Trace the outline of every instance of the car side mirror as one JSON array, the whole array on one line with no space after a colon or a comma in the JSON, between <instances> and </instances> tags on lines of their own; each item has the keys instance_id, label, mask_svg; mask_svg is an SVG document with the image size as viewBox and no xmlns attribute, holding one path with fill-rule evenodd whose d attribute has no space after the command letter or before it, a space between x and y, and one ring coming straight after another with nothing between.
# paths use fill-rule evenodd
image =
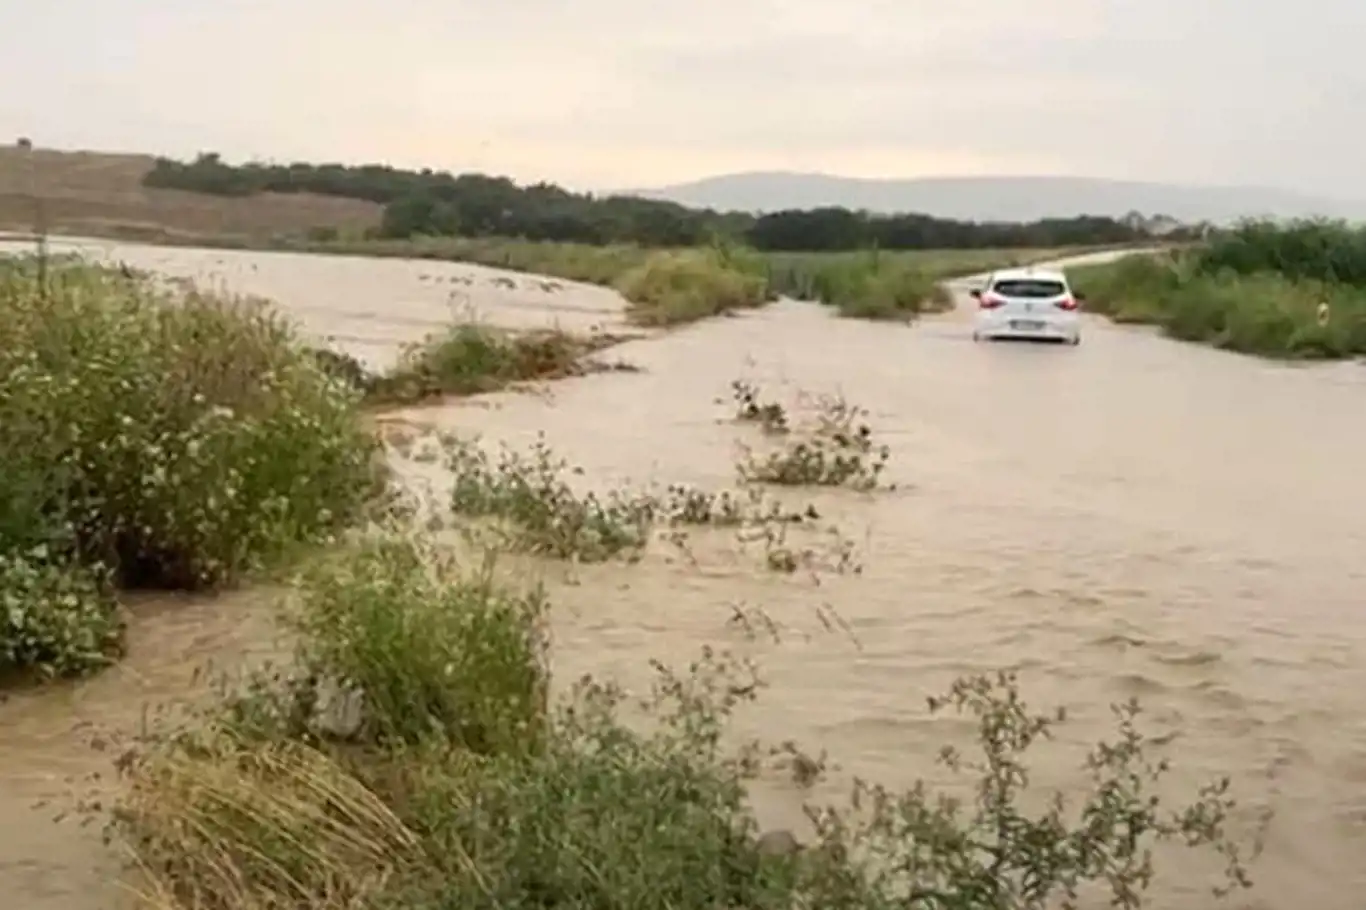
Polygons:
<instances>
[{"instance_id":1,"label":"car side mirror","mask_svg":"<svg viewBox=\"0 0 1366 910\"><path fill-rule=\"evenodd\" d=\"M969 295L971 298L980 300L982 293L982 289L978 288L973 288L969 290Z\"/></svg>"},{"instance_id":2,"label":"car side mirror","mask_svg":"<svg viewBox=\"0 0 1366 910\"><path fill-rule=\"evenodd\" d=\"M1087 299L1086 295L1082 293L1074 292L1072 293L1073 299L1080 303L1084 303Z\"/></svg>"}]
</instances>

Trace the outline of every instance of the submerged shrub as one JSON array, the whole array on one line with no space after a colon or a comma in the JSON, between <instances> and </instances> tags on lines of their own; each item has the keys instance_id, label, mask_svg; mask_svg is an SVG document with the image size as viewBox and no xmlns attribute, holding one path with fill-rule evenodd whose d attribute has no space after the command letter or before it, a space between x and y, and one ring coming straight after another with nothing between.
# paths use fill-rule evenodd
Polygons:
<instances>
[{"instance_id":1,"label":"submerged shrub","mask_svg":"<svg viewBox=\"0 0 1366 910\"><path fill-rule=\"evenodd\" d=\"M407 349L395 369L380 376L362 376L352 381L364 389L368 400L382 404L404 404L447 395L466 395L493 391L521 381L565 378L613 368L588 358L590 354L623 341L623 337L606 333L580 335L553 328L519 332L475 322L462 322Z\"/></svg>"},{"instance_id":2,"label":"submerged shrub","mask_svg":"<svg viewBox=\"0 0 1366 910\"><path fill-rule=\"evenodd\" d=\"M724 250L707 249L681 252L661 252L652 255L641 264L623 274L613 284L631 306L629 315L638 325L665 326L689 322L738 310L759 307L769 301L768 283L761 263Z\"/></svg>"}]
</instances>

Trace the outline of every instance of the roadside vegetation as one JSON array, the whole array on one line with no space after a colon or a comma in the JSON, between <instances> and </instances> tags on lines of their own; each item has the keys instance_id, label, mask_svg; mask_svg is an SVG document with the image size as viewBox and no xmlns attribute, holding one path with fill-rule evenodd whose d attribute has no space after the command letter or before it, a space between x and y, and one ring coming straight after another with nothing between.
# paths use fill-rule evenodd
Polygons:
<instances>
[{"instance_id":1,"label":"roadside vegetation","mask_svg":"<svg viewBox=\"0 0 1366 910\"><path fill-rule=\"evenodd\" d=\"M888 450L862 407L829 394L780 399L743 378L732 383L731 417L740 441L731 488L604 489L541 441L529 450L493 449L477 438L430 437L454 482L443 503L381 496L386 474L375 457L425 459L417 441L375 437L362 421L364 394L260 303L219 298L74 261L49 262L42 280L32 258L0 260L0 453L8 467L0 479L0 670L62 675L90 672L116 658L122 642L117 590L130 584L209 589L248 579L310 546L288 577L283 624L297 647L286 666L223 679L219 697L188 714L166 714L118 751L119 788L110 811L92 806L130 861L130 884L162 910L639 907L1042 908L1087 888L1137 908L1167 848L1204 850L1225 891L1249 886L1227 780L1180 798L1165 784L1164 743L1144 737L1136 703L1117 707L1115 735L1078 768L1093 784L1078 803L1037 802L1027 785L1027 765L1063 718L1028 707L1011 673L964 677L929 703L931 712L960 714L977 730L977 754L943 753L975 795L956 803L926 785L895 793L861 782L845 803L809 805L810 831L762 831L745 794L754 777L781 772L808 789L826 769L797 745L745 742L728 720L763 687L757 666L712 648L686 669L658 664L642 721L633 694L604 679L553 686L547 630L549 598L519 560L626 561L650 558L656 548L687 552L698 535L727 535L779 576L859 573L856 549L808 497L892 495ZM523 371L515 340L463 337L445 342L468 356L467 366L432 371L463 392L485 388L471 364L485 364L497 381Z\"/></svg>"},{"instance_id":2,"label":"roadside vegetation","mask_svg":"<svg viewBox=\"0 0 1366 910\"><path fill-rule=\"evenodd\" d=\"M1079 267L1068 271L1073 284L1086 298L1086 308L1122 322L1156 325L1172 337L1250 354L1287 359L1329 359L1366 356L1366 229L1336 222L1307 220L1290 222L1251 221L1215 234L1201 245L1164 255L1127 257L1110 264Z\"/></svg>"},{"instance_id":3,"label":"roadside vegetation","mask_svg":"<svg viewBox=\"0 0 1366 910\"><path fill-rule=\"evenodd\" d=\"M192 290L162 288L151 279L73 261L0 258L0 510L0 673L77 674L100 668L120 653L123 629L113 592L120 587L215 589L275 564L297 547L322 542L358 516L383 484L375 442L358 421L358 394L331 379L299 345L292 330L259 301L224 299Z\"/></svg>"},{"instance_id":4,"label":"roadside vegetation","mask_svg":"<svg viewBox=\"0 0 1366 910\"><path fill-rule=\"evenodd\" d=\"M644 325L667 325L749 308L781 295L826 303L848 317L903 321L951 307L949 296L937 283L948 277L1040 259L1049 251L1140 243L1151 239L1143 227L1124 221L1086 216L1022 224L968 223L916 214L875 215L836 207L755 215L698 210L645 198L577 194L549 184L526 186L488 175L406 171L380 166L230 164L207 153L188 163L159 158L144 180L146 186L242 199L272 194L306 194L383 204L383 221L371 231L341 233L322 226L304 236L276 240L289 249L438 258L477 263L611 286L633 303L636 320Z\"/></svg>"},{"instance_id":5,"label":"roadside vegetation","mask_svg":"<svg viewBox=\"0 0 1366 910\"><path fill-rule=\"evenodd\" d=\"M284 615L298 647L288 667L226 682L222 699L183 723L152 731L131 745L121 761L122 788L108 834L129 851L143 892L160 908L650 907L712 910L716 907L1041 908L1085 891L1136 909L1170 848L1205 852L1218 895L1250 887L1241 841L1230 832L1230 784L1220 779L1184 798L1172 796L1160 742L1144 736L1138 704L1116 706L1114 737L1096 745L1078 772L1091 776L1088 795L1074 803L1039 801L1028 785L1028 763L1047 746L1063 715L1030 707L1010 672L965 677L928 702L930 713L959 715L977 732L974 751L945 750L943 760L974 794L960 803L923 784L900 793L859 782L847 801L808 805L809 831L763 830L745 795L751 780L781 772L807 792L827 767L796 745L744 741L729 723L735 711L756 699L764 684L758 666L711 648L684 670L657 663L648 695L590 678L557 689L550 674L547 594L521 571L499 570L509 550L580 561L639 554L657 541L650 528L741 534L755 525L818 523L818 516L759 506L764 494L574 490L569 479L582 476L544 444L491 457L477 440L442 440L456 480L448 518L485 547L466 556L398 519L380 523L299 576ZM808 437L836 438L852 424L857 438L872 435L854 405L819 396L808 413L795 414L749 382L733 385L737 432L754 432L789 455ZM828 484L823 475L792 474L772 481L791 491ZM811 566L813 576L850 570L847 563ZM507 522L497 535L483 534L490 517Z\"/></svg>"}]
</instances>

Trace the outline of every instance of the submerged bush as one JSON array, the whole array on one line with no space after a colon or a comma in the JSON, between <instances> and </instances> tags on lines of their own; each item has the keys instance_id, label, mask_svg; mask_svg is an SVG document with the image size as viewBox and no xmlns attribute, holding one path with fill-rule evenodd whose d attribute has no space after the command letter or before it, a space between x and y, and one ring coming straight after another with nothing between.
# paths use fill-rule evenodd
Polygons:
<instances>
[{"instance_id":1,"label":"submerged bush","mask_svg":"<svg viewBox=\"0 0 1366 910\"><path fill-rule=\"evenodd\" d=\"M375 490L375 442L357 421L357 394L328 375L298 343L292 329L260 302L223 299L185 288L166 290L145 277L75 262L51 262L44 286L31 259L0 261L0 454L5 469L0 494L7 513L0 520L0 554L20 554L37 545L47 546L56 565L71 562L108 572L122 585L195 588L221 585L284 554L295 545L321 539L353 518Z\"/></svg>"},{"instance_id":2,"label":"submerged bush","mask_svg":"<svg viewBox=\"0 0 1366 910\"><path fill-rule=\"evenodd\" d=\"M620 336L604 333L578 335L554 328L518 332L475 322L462 322L407 349L392 372L350 380L364 388L368 400L380 404L404 404L447 395L467 395L495 391L516 382L570 377L611 368L588 358L592 353L625 340ZM347 370L345 363L333 369Z\"/></svg>"},{"instance_id":3,"label":"submerged bush","mask_svg":"<svg viewBox=\"0 0 1366 910\"><path fill-rule=\"evenodd\" d=\"M708 249L653 254L641 264L623 274L613 284L631 306L629 315L638 325L663 326L689 322L738 310L759 307L769 301L768 283L760 261L724 250Z\"/></svg>"}]
</instances>

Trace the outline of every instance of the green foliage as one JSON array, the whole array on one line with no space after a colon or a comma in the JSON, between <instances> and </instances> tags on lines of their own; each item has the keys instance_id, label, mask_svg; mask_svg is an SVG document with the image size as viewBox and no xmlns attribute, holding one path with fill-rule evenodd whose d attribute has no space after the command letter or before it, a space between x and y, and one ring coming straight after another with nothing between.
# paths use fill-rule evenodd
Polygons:
<instances>
[{"instance_id":1,"label":"green foliage","mask_svg":"<svg viewBox=\"0 0 1366 910\"><path fill-rule=\"evenodd\" d=\"M83 675L106 666L122 653L123 622L110 590L109 580L94 571L79 566L54 564L42 550L26 553L0 553L0 678L19 672L36 672L41 678Z\"/></svg>"},{"instance_id":2,"label":"green foliage","mask_svg":"<svg viewBox=\"0 0 1366 910\"><path fill-rule=\"evenodd\" d=\"M552 452L541 437L526 455L504 446L496 460L475 442L448 440L448 468L454 477L451 505L455 515L467 518L494 518L503 523L507 543L522 551L584 562L599 562L622 555L635 556L647 545L658 507L652 497L627 495L614 490L604 496L576 489L569 479L569 463Z\"/></svg>"},{"instance_id":3,"label":"green foliage","mask_svg":"<svg viewBox=\"0 0 1366 910\"><path fill-rule=\"evenodd\" d=\"M1159 325L1171 336L1236 351L1283 358L1336 358L1366 355L1366 229L1319 221L1279 223L1255 220L1214 235L1206 245L1188 251L1157 257L1138 256L1068 271L1075 287L1086 296L1086 308L1124 321Z\"/></svg>"},{"instance_id":4,"label":"green foliage","mask_svg":"<svg viewBox=\"0 0 1366 910\"><path fill-rule=\"evenodd\" d=\"M494 583L490 567L468 572L421 540L392 535L366 541L354 552L310 570L301 589L293 624L301 642L297 663L309 680L337 680L365 694L364 728L352 735L371 742L417 744L433 735L479 754L506 754L526 747L537 738L545 707L545 645L541 629L544 605L538 592L518 596Z\"/></svg>"},{"instance_id":5,"label":"green foliage","mask_svg":"<svg viewBox=\"0 0 1366 910\"><path fill-rule=\"evenodd\" d=\"M882 478L890 457L890 447L874 445L868 411L837 396L826 396L817 400L815 419L810 426L794 429L786 410L778 403L764 401L758 389L750 383L739 381L732 384L737 421L757 423L768 435L783 437L779 448L761 452L748 451L736 467L743 482L792 486L846 487L862 491L871 491L884 484Z\"/></svg>"},{"instance_id":6,"label":"green foliage","mask_svg":"<svg viewBox=\"0 0 1366 910\"><path fill-rule=\"evenodd\" d=\"M165 290L146 277L67 261L49 262L43 286L34 260L8 258L0 263L0 460L7 466L0 484L0 556L20 557L42 546L57 567L73 562L132 586L212 588L268 563L301 544L324 539L356 515L376 489L375 443L357 421L356 396L317 367L288 326L257 302L219 299L191 289ZM66 611L91 623L82 638L72 631L73 653L42 658L53 665L92 665L85 642L106 641L110 626L104 610L94 608ZM60 600L45 574L28 586L38 613ZM71 580L71 597L93 602L79 572ZM19 625L45 622L27 615Z\"/></svg>"},{"instance_id":7,"label":"green foliage","mask_svg":"<svg viewBox=\"0 0 1366 910\"><path fill-rule=\"evenodd\" d=\"M1092 782L1087 797L1075 806L1046 800L1040 812L1027 811L1029 757L1062 717L1030 711L1011 675L964 678L930 709L965 712L977 727L977 755L944 750L945 765L968 776L974 797L965 803L920 784L902 793L858 783L850 805L810 805L816 840L804 848L787 837L758 837L745 786L780 751L734 739L729 719L762 685L752 666L709 650L682 673L655 663L656 684L631 723L622 691L586 678L554 706L544 699L543 603L497 586L486 570L463 571L428 543L388 531L349 559L332 560L307 577L297 605L302 654L296 676L258 677L188 731L152 735L123 764L125 785L110 833L131 849L162 907L186 910L242 908L467 908L630 907L711 910L719 906L958 910L1043 910L1090 887L1121 907L1140 908L1157 862L1148 851L1160 842L1210 851L1227 872L1227 888L1248 886L1239 848L1224 829L1232 803L1224 780L1171 809L1157 744L1142 735L1135 706L1117 708L1118 736L1095 747L1083 769ZM362 721L340 738L319 732L319 708L308 682L316 678L346 680L360 694Z\"/></svg>"},{"instance_id":8,"label":"green foliage","mask_svg":"<svg viewBox=\"0 0 1366 910\"><path fill-rule=\"evenodd\" d=\"M386 205L380 236L391 238L428 236L507 237L597 245L626 244L652 248L705 246L718 237L741 242L758 250L824 251L868 249L930 249L1031 248L1129 243L1148 239L1143 229L1111 218L1084 216L1019 224L961 222L918 214L877 215L838 208L778 212L761 216L690 209L678 204L635 197L573 193L548 183L519 186L507 178L428 171L414 172L378 165L350 167L337 164L227 165L217 154L204 154L189 163L160 158L143 180L147 186L231 196L308 192L370 201Z\"/></svg>"},{"instance_id":9,"label":"green foliage","mask_svg":"<svg viewBox=\"0 0 1366 910\"><path fill-rule=\"evenodd\" d=\"M770 300L766 278L761 265L732 251L709 249L676 253L658 253L618 278L613 285L631 305L630 318L639 325L664 326L685 323L738 310L759 307Z\"/></svg>"},{"instance_id":10,"label":"green foliage","mask_svg":"<svg viewBox=\"0 0 1366 910\"><path fill-rule=\"evenodd\" d=\"M333 372L362 389L368 402L386 405L407 404L446 395L469 395L494 391L517 382L563 378L616 368L587 358L591 353L621 342L624 338L606 333L579 335L553 328L517 332L490 325L463 321L406 349L395 368L381 375L370 375L357 364L331 352L318 354Z\"/></svg>"},{"instance_id":11,"label":"green foliage","mask_svg":"<svg viewBox=\"0 0 1366 910\"><path fill-rule=\"evenodd\" d=\"M834 263L816 274L816 295L821 302L835 306L841 315L854 318L898 320L911 320L928 308L935 293L935 282L917 270L882 258L873 252L864 263L846 262Z\"/></svg>"}]
</instances>

